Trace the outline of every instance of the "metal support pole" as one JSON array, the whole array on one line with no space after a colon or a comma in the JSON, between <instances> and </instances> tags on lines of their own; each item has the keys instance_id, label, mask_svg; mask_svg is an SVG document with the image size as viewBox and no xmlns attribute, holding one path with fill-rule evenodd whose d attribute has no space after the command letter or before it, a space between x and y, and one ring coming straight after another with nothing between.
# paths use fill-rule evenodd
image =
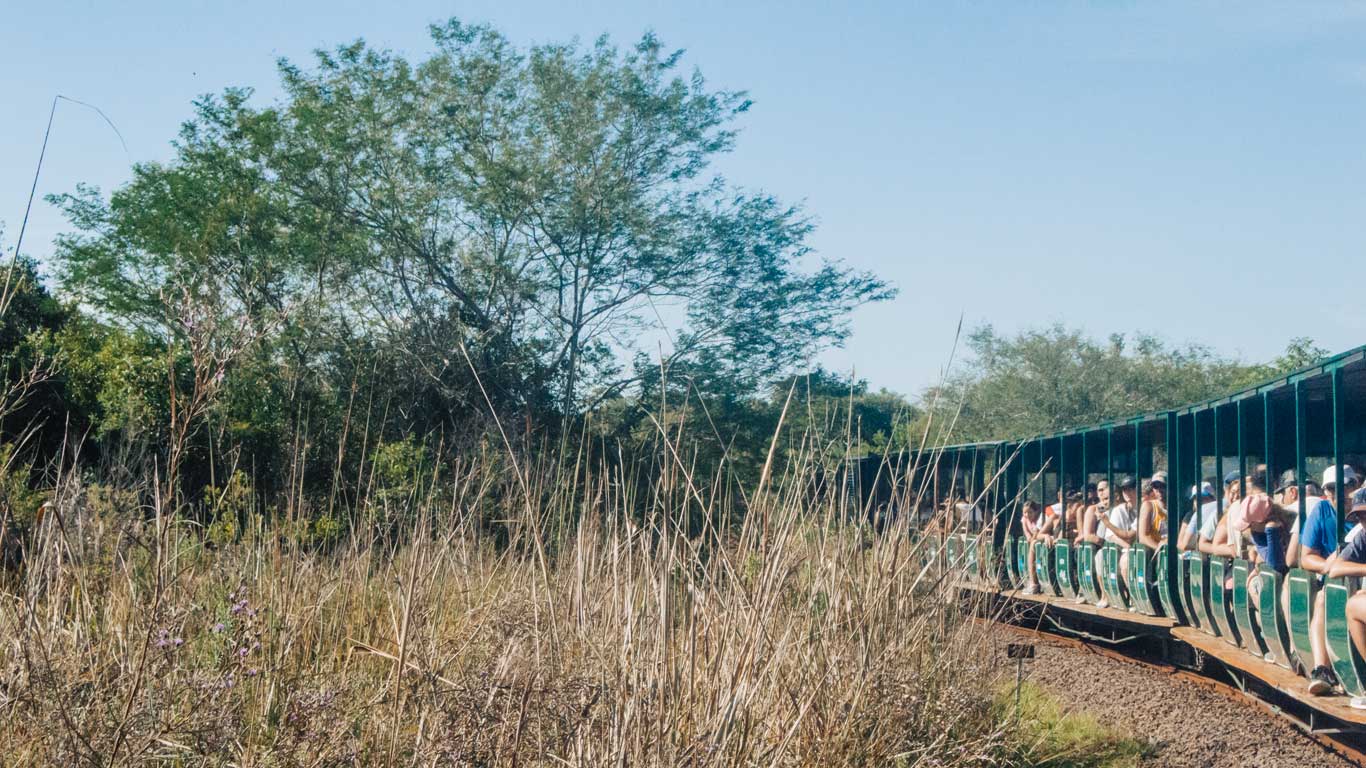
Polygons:
<instances>
[{"instance_id":1,"label":"metal support pole","mask_svg":"<svg viewBox=\"0 0 1366 768\"><path fill-rule=\"evenodd\" d=\"M1060 525L1059 539L1065 539L1067 529L1066 508L1065 449L1066 451L1065 437L1059 436L1058 492L1060 497L1059 503Z\"/></svg>"},{"instance_id":2,"label":"metal support pole","mask_svg":"<svg viewBox=\"0 0 1366 768\"><path fill-rule=\"evenodd\" d=\"M1347 529L1346 498L1342 450L1342 441L1344 430L1345 406L1344 399L1341 395L1343 372L1341 368L1335 368L1331 375L1332 433L1332 439L1336 481L1334 502L1339 529L1338 541L1345 541Z\"/></svg>"},{"instance_id":3,"label":"metal support pole","mask_svg":"<svg viewBox=\"0 0 1366 768\"><path fill-rule=\"evenodd\" d=\"M1295 457L1295 468L1298 490L1298 516L1297 527L1301 534L1307 507L1307 501L1305 497L1305 468L1304 455L1305 449L1307 420L1305 415L1306 403L1303 393L1303 385L1302 381L1296 381L1294 387ZM1270 469L1268 465L1268 475Z\"/></svg>"},{"instance_id":4,"label":"metal support pole","mask_svg":"<svg viewBox=\"0 0 1366 768\"><path fill-rule=\"evenodd\" d=\"M1114 443L1113 434L1114 430L1113 426L1106 427L1107 445L1106 453L1107 459L1107 466L1106 470L1107 484L1109 486L1111 497L1109 504L1112 507L1116 505L1114 500L1116 491L1114 483L1113 451ZM1108 515L1109 509L1104 511Z\"/></svg>"}]
</instances>

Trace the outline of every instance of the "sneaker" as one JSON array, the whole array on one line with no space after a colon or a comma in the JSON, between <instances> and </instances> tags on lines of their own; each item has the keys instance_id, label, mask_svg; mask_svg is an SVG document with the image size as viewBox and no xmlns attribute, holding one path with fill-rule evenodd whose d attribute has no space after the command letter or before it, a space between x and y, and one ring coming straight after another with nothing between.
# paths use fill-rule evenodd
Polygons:
<instances>
[{"instance_id":1,"label":"sneaker","mask_svg":"<svg viewBox=\"0 0 1366 768\"><path fill-rule=\"evenodd\" d=\"M1313 695L1320 696L1329 694L1333 688L1332 670L1326 666L1318 666L1311 672L1308 687L1308 692Z\"/></svg>"},{"instance_id":2,"label":"sneaker","mask_svg":"<svg viewBox=\"0 0 1366 768\"><path fill-rule=\"evenodd\" d=\"M1034 584L1030 584L1023 590L1022 595L1035 595L1039 594L1039 587Z\"/></svg>"},{"instance_id":3,"label":"sneaker","mask_svg":"<svg viewBox=\"0 0 1366 768\"><path fill-rule=\"evenodd\" d=\"M1096 604L1097 608L1105 609L1109 606L1107 599L1103 598Z\"/></svg>"},{"instance_id":4,"label":"sneaker","mask_svg":"<svg viewBox=\"0 0 1366 768\"><path fill-rule=\"evenodd\" d=\"M1085 596L1080 595L1075 598L1074 602L1077 604L1084 604L1088 601Z\"/></svg>"},{"instance_id":5,"label":"sneaker","mask_svg":"<svg viewBox=\"0 0 1366 768\"><path fill-rule=\"evenodd\" d=\"M1366 697L1360 696L1355 696L1350 699L1349 706L1354 709L1362 710L1366 710Z\"/></svg>"}]
</instances>

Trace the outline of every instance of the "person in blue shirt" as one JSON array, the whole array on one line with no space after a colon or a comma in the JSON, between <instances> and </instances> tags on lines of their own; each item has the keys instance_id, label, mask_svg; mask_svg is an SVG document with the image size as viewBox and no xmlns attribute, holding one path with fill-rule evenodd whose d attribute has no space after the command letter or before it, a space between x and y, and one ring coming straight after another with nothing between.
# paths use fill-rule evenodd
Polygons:
<instances>
[{"instance_id":1,"label":"person in blue shirt","mask_svg":"<svg viewBox=\"0 0 1366 768\"><path fill-rule=\"evenodd\" d=\"M1334 497L1338 480L1336 466L1329 466L1323 474L1324 497L1308 496L1305 500L1305 512L1299 534L1299 567L1322 578L1327 574L1338 547L1338 515L1330 499ZM1309 692L1315 695L1325 695L1332 691L1337 682L1328 652L1326 638L1326 606L1324 593L1319 591L1314 601L1310 624L1310 642L1314 668L1310 673ZM1294 511L1299 510L1297 486L1283 480L1282 486L1285 506ZM1351 494L1359 484L1355 473L1350 466L1343 466L1344 490ZM1290 470L1288 479L1295 480Z\"/></svg>"},{"instance_id":2,"label":"person in blue shirt","mask_svg":"<svg viewBox=\"0 0 1366 768\"><path fill-rule=\"evenodd\" d=\"M1366 519L1366 488L1360 488L1352 494L1347 514L1348 521L1355 523L1342 550L1332 562L1328 574L1330 578L1351 577L1366 577L1366 537L1363 523ZM1366 588L1358 591L1347 601L1346 615L1349 634L1359 654L1366 656ZM1353 697L1350 702L1351 708L1366 710L1366 697Z\"/></svg>"}]
</instances>

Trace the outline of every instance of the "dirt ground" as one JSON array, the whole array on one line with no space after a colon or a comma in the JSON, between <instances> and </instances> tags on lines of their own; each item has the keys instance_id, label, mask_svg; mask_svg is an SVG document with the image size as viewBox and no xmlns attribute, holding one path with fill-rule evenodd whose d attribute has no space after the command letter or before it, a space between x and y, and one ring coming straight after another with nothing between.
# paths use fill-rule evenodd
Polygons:
<instances>
[{"instance_id":1,"label":"dirt ground","mask_svg":"<svg viewBox=\"0 0 1366 768\"><path fill-rule=\"evenodd\" d=\"M1049 691L1073 711L1088 712L1105 725L1153 745L1156 754L1143 765L1179 768L1307 768L1351 766L1350 762L1318 745L1288 723L1247 702L1232 700L1198 684L1140 664L1130 663L1086 649L1035 635L1036 658L1027 664L1026 677Z\"/></svg>"}]
</instances>

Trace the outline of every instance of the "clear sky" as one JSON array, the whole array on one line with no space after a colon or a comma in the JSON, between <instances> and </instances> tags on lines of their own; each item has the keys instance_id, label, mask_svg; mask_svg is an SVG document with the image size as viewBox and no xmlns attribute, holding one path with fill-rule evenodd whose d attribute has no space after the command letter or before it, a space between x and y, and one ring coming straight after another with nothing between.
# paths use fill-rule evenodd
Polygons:
<instances>
[{"instance_id":1,"label":"clear sky","mask_svg":"<svg viewBox=\"0 0 1366 768\"><path fill-rule=\"evenodd\" d=\"M127 178L129 162L169 158L169 144L195 96L233 85L254 86L263 102L276 95L275 58L308 59L311 50L361 38L418 58L429 49L425 25L451 16L492 23L521 44L609 34L624 45L651 28L719 87L748 89L755 101L738 146L721 168L733 182L803 203L820 224L812 243L820 252L885 276L903 291L896 301L858 311L849 345L820 359L894 390L911 394L938 379L959 317L1007 331L1059 321L1099 336L1142 329L1250 359L1271 358L1292 336L1309 336L1336 352L1366 340L1366 3L1026 2L805 2L565 0L514 1L182 0L15 0L0 28L0 214L7 248L14 246L51 98L58 93L101 106L127 139L128 155L97 115L67 104L60 105L39 194L70 190L82 180L109 190ZM33 213L24 250L43 257L64 221L41 200Z\"/></svg>"}]
</instances>

